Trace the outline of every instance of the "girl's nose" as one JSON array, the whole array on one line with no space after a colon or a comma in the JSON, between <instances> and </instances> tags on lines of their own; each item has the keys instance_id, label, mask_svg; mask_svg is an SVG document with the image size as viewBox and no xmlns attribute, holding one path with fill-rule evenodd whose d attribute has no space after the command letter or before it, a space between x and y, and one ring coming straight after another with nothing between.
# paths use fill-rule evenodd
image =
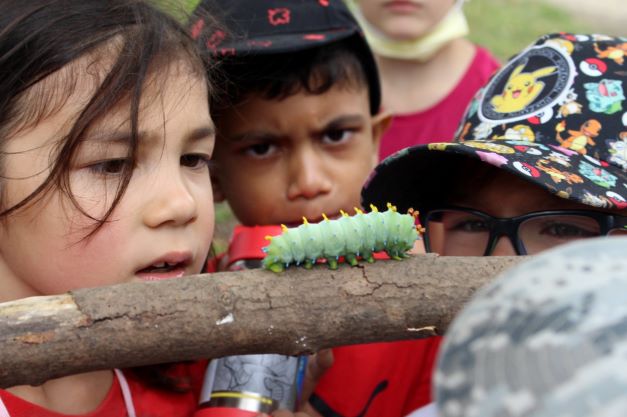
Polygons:
<instances>
[{"instance_id":1,"label":"girl's nose","mask_svg":"<svg viewBox=\"0 0 627 417\"><path fill-rule=\"evenodd\" d=\"M195 198L189 187L181 177L177 175L164 175L159 182L155 184L153 191L149 192L148 200L144 210L144 221L146 225L153 228L165 225L184 225L194 220L198 214L198 206Z\"/></svg>"},{"instance_id":2,"label":"girl's nose","mask_svg":"<svg viewBox=\"0 0 627 417\"><path fill-rule=\"evenodd\" d=\"M314 149L300 152L292 157L289 163L288 172L288 188L287 193L288 199L292 200L300 198L308 199L312 199L330 192L332 187L333 181L325 171L324 166L324 162Z\"/></svg>"}]
</instances>

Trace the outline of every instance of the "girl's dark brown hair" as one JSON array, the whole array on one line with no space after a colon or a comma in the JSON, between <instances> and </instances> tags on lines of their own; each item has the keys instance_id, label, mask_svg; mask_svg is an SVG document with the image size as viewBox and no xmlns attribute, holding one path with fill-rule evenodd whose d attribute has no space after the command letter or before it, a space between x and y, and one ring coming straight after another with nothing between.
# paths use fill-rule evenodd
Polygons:
<instances>
[{"instance_id":1,"label":"girl's dark brown hair","mask_svg":"<svg viewBox=\"0 0 627 417\"><path fill-rule=\"evenodd\" d=\"M158 86L157 73L165 74L164 67L184 60L199 77L206 78L206 68L184 26L168 14L159 10L148 2L139 0L46 0L4 1L0 3L0 148L9 136L36 124L59 109L76 89L77 80L81 72L91 71L90 65L94 63L101 78L95 92L75 121L69 132L59 143L48 177L35 191L18 203L8 207L0 200L0 218L4 218L54 189L61 190L83 214L96 222L91 234L103 225L125 192L132 174L132 163L125 167L116 195L104 216L96 219L88 215L80 206L70 191L68 173L73 158L87 130L106 113L119 106L128 106L131 134L128 157L134 159L138 142L138 121L142 91L148 83ZM87 68L61 69L79 58L93 55L93 63L87 64ZM2 175L2 162L0 158L0 172Z\"/></svg>"},{"instance_id":2,"label":"girl's dark brown hair","mask_svg":"<svg viewBox=\"0 0 627 417\"><path fill-rule=\"evenodd\" d=\"M138 143L138 122L142 92L147 84L158 85L157 73L166 74L168 65L183 61L202 79L206 79L207 70L184 26L172 17L145 1L135 0L0 0L0 152L10 136L37 124L59 110L77 88L78 77L86 71L92 73L93 68L67 65L82 57L94 57L94 65L104 61L104 66L96 65L95 72L101 74L95 92L78 116L66 136L61 139L51 162L49 176L35 191L18 203L8 207L0 200L0 220L42 197L52 190L61 190L83 214L90 217L80 206L72 194L69 184L69 170L74 156L86 131L102 117L113 109L128 105L131 134L128 156L134 160ZM167 377L167 364L154 367L136 368L136 374L147 383L162 388L180 390L182 381L175 381ZM104 224L124 194L132 174L132 164L128 164L111 205L102 218L93 218L95 226L91 234ZM6 179L0 156L0 179Z\"/></svg>"}]
</instances>

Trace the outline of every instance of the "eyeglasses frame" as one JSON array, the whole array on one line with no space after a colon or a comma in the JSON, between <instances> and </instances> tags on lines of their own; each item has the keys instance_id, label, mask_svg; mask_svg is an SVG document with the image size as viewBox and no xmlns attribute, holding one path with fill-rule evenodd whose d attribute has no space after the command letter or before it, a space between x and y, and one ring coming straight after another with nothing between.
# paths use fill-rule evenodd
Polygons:
<instances>
[{"instance_id":1,"label":"eyeglasses frame","mask_svg":"<svg viewBox=\"0 0 627 417\"><path fill-rule=\"evenodd\" d=\"M425 230L423 237L426 252L431 252L430 241L427 228L429 217L436 212L451 210L462 211L483 218L488 223L490 235L483 256L490 256L494 250L500 237L507 236L515 250L517 255L528 255L524 246L518 234L519 226L527 220L548 215L576 215L590 217L597 221L600 228L600 236L607 236L610 231L615 230L623 230L627 231L627 216L592 210L578 210L574 209L566 210L552 210L536 211L513 217L495 217L479 210L473 209L467 207L450 205L441 207L424 209L419 210L419 219Z\"/></svg>"}]
</instances>

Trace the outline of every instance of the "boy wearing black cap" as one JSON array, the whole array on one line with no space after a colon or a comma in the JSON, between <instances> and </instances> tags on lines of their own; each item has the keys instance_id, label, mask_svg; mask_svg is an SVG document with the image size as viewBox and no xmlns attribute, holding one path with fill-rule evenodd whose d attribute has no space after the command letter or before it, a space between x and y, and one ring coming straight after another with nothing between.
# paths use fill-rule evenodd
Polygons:
<instances>
[{"instance_id":1,"label":"boy wearing black cap","mask_svg":"<svg viewBox=\"0 0 627 417\"><path fill-rule=\"evenodd\" d=\"M268 245L265 236L281 233L280 225L294 226L302 223L304 217L310 222L340 216L342 211L351 212L360 202L360 189L377 162L379 139L389 120L388 116L380 113L380 88L375 61L354 18L340 0L232 0L227 2L205 1L200 5L226 24L225 29L205 33L202 19L192 23L192 33L219 64L224 80L210 106L217 129L212 175L216 201L226 200L242 225L234 231L227 254L219 260L218 270L257 267L264 255L261 248ZM331 369L325 374L310 402L320 415L328 416L368 414L398 417L428 401L404 398L414 394L416 383L409 380L424 380L431 368L420 371L423 343L414 341L339 348L334 350L335 362Z\"/></svg>"},{"instance_id":2,"label":"boy wearing black cap","mask_svg":"<svg viewBox=\"0 0 627 417\"><path fill-rule=\"evenodd\" d=\"M420 210L420 222L426 229L424 240L427 251L456 256L482 256L535 254L558 245L587 238L627 233L627 102L623 88L627 81L627 67L623 52L627 39L598 35L577 35L560 33L544 36L505 65L476 96L469 108L453 143L433 143L402 150L382 162L362 191L363 204L382 205L391 201L400 211L412 208ZM457 393L466 392L457 385L448 388ZM452 408L443 415L471 415L453 412Z\"/></svg>"}]
</instances>

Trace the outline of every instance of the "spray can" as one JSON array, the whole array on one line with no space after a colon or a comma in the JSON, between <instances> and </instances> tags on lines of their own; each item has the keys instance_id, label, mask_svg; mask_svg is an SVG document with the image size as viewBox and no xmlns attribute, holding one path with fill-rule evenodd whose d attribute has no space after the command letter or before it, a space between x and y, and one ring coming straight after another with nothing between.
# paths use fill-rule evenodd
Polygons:
<instances>
[{"instance_id":1,"label":"spray can","mask_svg":"<svg viewBox=\"0 0 627 417\"><path fill-rule=\"evenodd\" d=\"M206 372L198 410L194 417L251 417L261 413L269 414L278 409L295 410L302 385L307 360L305 356L298 357L275 354L256 354L231 356L215 359L210 362Z\"/></svg>"}]
</instances>

